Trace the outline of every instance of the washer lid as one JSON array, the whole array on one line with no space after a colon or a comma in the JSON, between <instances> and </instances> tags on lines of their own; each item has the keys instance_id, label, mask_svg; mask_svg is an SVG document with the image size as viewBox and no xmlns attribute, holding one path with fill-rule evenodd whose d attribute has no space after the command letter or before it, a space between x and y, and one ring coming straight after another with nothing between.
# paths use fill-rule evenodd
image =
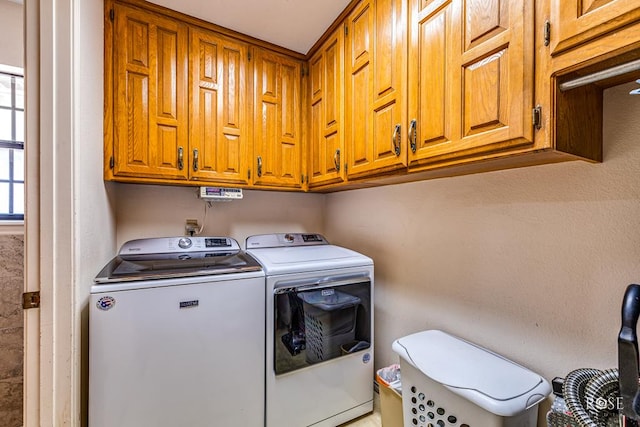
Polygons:
<instances>
[{"instance_id":1,"label":"washer lid","mask_svg":"<svg viewBox=\"0 0 640 427\"><path fill-rule=\"evenodd\" d=\"M174 237L133 240L125 243L117 256L102 269L95 279L95 283L108 283L211 275L260 271L261 267L257 261L247 254L240 250L239 246L235 240L227 237Z\"/></svg>"},{"instance_id":2,"label":"washer lid","mask_svg":"<svg viewBox=\"0 0 640 427\"><path fill-rule=\"evenodd\" d=\"M549 383L539 375L495 353L469 342L437 330L430 330L413 334L396 340L393 344L393 350L407 362L435 381L445 386L454 393L466 398L488 411L501 416L513 416L535 405L545 398L551 391Z\"/></svg>"}]
</instances>

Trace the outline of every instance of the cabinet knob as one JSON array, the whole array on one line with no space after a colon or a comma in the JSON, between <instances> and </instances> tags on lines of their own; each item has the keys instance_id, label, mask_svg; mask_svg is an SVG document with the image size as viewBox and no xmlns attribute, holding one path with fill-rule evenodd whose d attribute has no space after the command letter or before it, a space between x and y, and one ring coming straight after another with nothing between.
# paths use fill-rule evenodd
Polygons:
<instances>
[{"instance_id":1,"label":"cabinet knob","mask_svg":"<svg viewBox=\"0 0 640 427\"><path fill-rule=\"evenodd\" d=\"M257 158L257 176L260 177L262 176L262 158L263 157L259 156Z\"/></svg>"},{"instance_id":2,"label":"cabinet knob","mask_svg":"<svg viewBox=\"0 0 640 427\"><path fill-rule=\"evenodd\" d=\"M183 147L179 147L178 150L178 168L179 170L183 170L184 166L184 162Z\"/></svg>"},{"instance_id":3,"label":"cabinet knob","mask_svg":"<svg viewBox=\"0 0 640 427\"><path fill-rule=\"evenodd\" d=\"M198 162L199 156L198 149L194 149L193 152L193 169L194 171L198 171Z\"/></svg>"},{"instance_id":4,"label":"cabinet knob","mask_svg":"<svg viewBox=\"0 0 640 427\"><path fill-rule=\"evenodd\" d=\"M334 154L334 163L336 171L339 172L340 170L340 158L341 154L340 149L336 149L335 153Z\"/></svg>"}]
</instances>

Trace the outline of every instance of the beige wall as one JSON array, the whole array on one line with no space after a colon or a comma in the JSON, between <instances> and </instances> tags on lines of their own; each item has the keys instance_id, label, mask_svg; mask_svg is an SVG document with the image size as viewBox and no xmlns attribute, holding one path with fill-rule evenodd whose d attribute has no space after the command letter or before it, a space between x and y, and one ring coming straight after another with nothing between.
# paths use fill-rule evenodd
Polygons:
<instances>
[{"instance_id":1,"label":"beige wall","mask_svg":"<svg viewBox=\"0 0 640 427\"><path fill-rule=\"evenodd\" d=\"M74 119L73 170L73 197L74 215L73 232L74 278L76 286L73 292L74 304L73 322L74 334L72 343L79 359L74 360L73 375L74 386L80 393L72 394L73 420L80 420L80 425L86 425L87 409L88 375L88 306L91 285L97 272L114 255L116 243L115 201L103 179L103 63L103 22L104 0L73 1L74 14L73 21L75 35L73 57L73 69L75 98L72 106Z\"/></svg>"},{"instance_id":2,"label":"beige wall","mask_svg":"<svg viewBox=\"0 0 640 427\"><path fill-rule=\"evenodd\" d=\"M574 162L338 193L328 195L325 222L326 235L334 242L368 254L374 259L376 272L375 325L377 367L397 361L390 345L395 338L421 330L436 328L451 332L501 353L529 367L550 379L580 367L606 368L617 365L617 340L622 294L629 283L640 282L640 135L640 98L626 95L635 84L608 90L605 95L604 164Z\"/></svg>"},{"instance_id":3,"label":"beige wall","mask_svg":"<svg viewBox=\"0 0 640 427\"><path fill-rule=\"evenodd\" d=\"M23 46L23 10L22 5L16 3L8 0L0 0L0 31L2 35L0 38L0 64L8 65L22 68L24 63Z\"/></svg>"},{"instance_id":4,"label":"beige wall","mask_svg":"<svg viewBox=\"0 0 640 427\"><path fill-rule=\"evenodd\" d=\"M262 191L244 191L244 197L241 201L220 202L214 203L205 216L204 210L206 203L197 198L197 188L123 184L113 184L113 191L117 204L116 216L118 246L130 239L153 237L185 235L185 219L197 219L199 224L204 225L203 235L233 236L243 247L246 237L253 234L281 232L322 232L324 201L324 195Z\"/></svg>"}]
</instances>

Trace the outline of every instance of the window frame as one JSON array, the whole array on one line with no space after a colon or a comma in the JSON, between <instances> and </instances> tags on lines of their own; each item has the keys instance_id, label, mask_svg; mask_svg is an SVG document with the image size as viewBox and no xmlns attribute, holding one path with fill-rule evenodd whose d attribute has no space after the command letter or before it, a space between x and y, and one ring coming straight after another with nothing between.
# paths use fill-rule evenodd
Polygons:
<instances>
[{"instance_id":1,"label":"window frame","mask_svg":"<svg viewBox=\"0 0 640 427\"><path fill-rule=\"evenodd\" d=\"M23 89L24 87L24 74L10 70L6 70L0 65L0 75L11 77L11 106L0 106L0 110L9 110L11 113L11 136L12 140L0 140L0 148L9 148L9 170L8 179L0 178L0 184L9 183L9 208L8 212L0 212L0 221L17 222L24 222L24 213L15 213L14 198L16 184L22 184L24 189L24 178L20 180L15 179L15 150L24 150L24 141L17 141L17 125L16 120L17 112L22 112L24 117L25 111L25 105L26 97L23 97L23 104L21 109L16 106L16 78L23 80ZM23 206L23 210L27 207Z\"/></svg>"}]
</instances>

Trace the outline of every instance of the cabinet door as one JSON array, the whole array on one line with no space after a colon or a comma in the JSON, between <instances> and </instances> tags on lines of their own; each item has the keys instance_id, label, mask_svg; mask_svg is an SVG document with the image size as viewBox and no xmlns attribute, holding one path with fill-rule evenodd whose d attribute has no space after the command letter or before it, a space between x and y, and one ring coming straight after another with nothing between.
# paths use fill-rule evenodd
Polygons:
<instances>
[{"instance_id":1,"label":"cabinet door","mask_svg":"<svg viewBox=\"0 0 640 427\"><path fill-rule=\"evenodd\" d=\"M221 183L248 184L249 154L247 86L246 87L248 48L246 44L227 39L212 32L190 28L190 84L191 90L190 109L190 133L189 137L191 162L190 175L192 179L212 181Z\"/></svg>"},{"instance_id":2,"label":"cabinet door","mask_svg":"<svg viewBox=\"0 0 640 427\"><path fill-rule=\"evenodd\" d=\"M168 179L187 179L188 120L187 79L187 29L184 24L151 13L115 4L115 29L113 38L114 78L114 175L123 176Z\"/></svg>"},{"instance_id":3,"label":"cabinet door","mask_svg":"<svg viewBox=\"0 0 640 427\"><path fill-rule=\"evenodd\" d=\"M444 162L454 163L463 158L479 157L485 153L502 151L533 143L533 128L531 120L533 105L533 2L517 0L470 0L463 2L443 0L436 1L414 0L411 19L410 80L411 92L417 94L417 98L409 100L411 121L409 136L411 152L410 163L416 165Z\"/></svg>"},{"instance_id":4,"label":"cabinet door","mask_svg":"<svg viewBox=\"0 0 640 427\"><path fill-rule=\"evenodd\" d=\"M255 49L254 91L255 95L254 109L254 184L261 185L298 188L302 186L301 159L301 79L302 62L259 48Z\"/></svg>"},{"instance_id":5,"label":"cabinet door","mask_svg":"<svg viewBox=\"0 0 640 427\"><path fill-rule=\"evenodd\" d=\"M640 3L636 0L551 0L551 15L552 22L551 31L552 37L551 52L555 55L619 29L629 24L640 20Z\"/></svg>"},{"instance_id":6,"label":"cabinet door","mask_svg":"<svg viewBox=\"0 0 640 427\"><path fill-rule=\"evenodd\" d=\"M346 130L345 135L347 150L348 165L347 176L352 177L365 176L388 172L406 166L406 153L405 124L406 110L403 83L406 79L406 15L405 2L398 0L363 0L347 19L346 30L346 116Z\"/></svg>"},{"instance_id":7,"label":"cabinet door","mask_svg":"<svg viewBox=\"0 0 640 427\"><path fill-rule=\"evenodd\" d=\"M309 187L313 187L344 181L344 175L343 158L344 154L343 109L343 71L344 49L343 29L339 28L310 60L309 65L309 75L311 114L310 150L309 155Z\"/></svg>"},{"instance_id":8,"label":"cabinet door","mask_svg":"<svg viewBox=\"0 0 640 427\"><path fill-rule=\"evenodd\" d=\"M467 0L462 11L462 54L460 58L462 107L460 120L462 135L461 148L478 147L480 151L510 148L533 142L533 126L532 122L534 73L534 9L532 0Z\"/></svg>"},{"instance_id":9,"label":"cabinet door","mask_svg":"<svg viewBox=\"0 0 640 427\"><path fill-rule=\"evenodd\" d=\"M449 0L432 1L413 1L409 58L409 82L408 101L411 120L408 128L409 150L409 161L410 165L433 156L436 147L449 146L461 137L458 118L461 107L460 98L461 74L458 61L452 59L460 55L461 37L458 25L460 17L460 3Z\"/></svg>"}]
</instances>

